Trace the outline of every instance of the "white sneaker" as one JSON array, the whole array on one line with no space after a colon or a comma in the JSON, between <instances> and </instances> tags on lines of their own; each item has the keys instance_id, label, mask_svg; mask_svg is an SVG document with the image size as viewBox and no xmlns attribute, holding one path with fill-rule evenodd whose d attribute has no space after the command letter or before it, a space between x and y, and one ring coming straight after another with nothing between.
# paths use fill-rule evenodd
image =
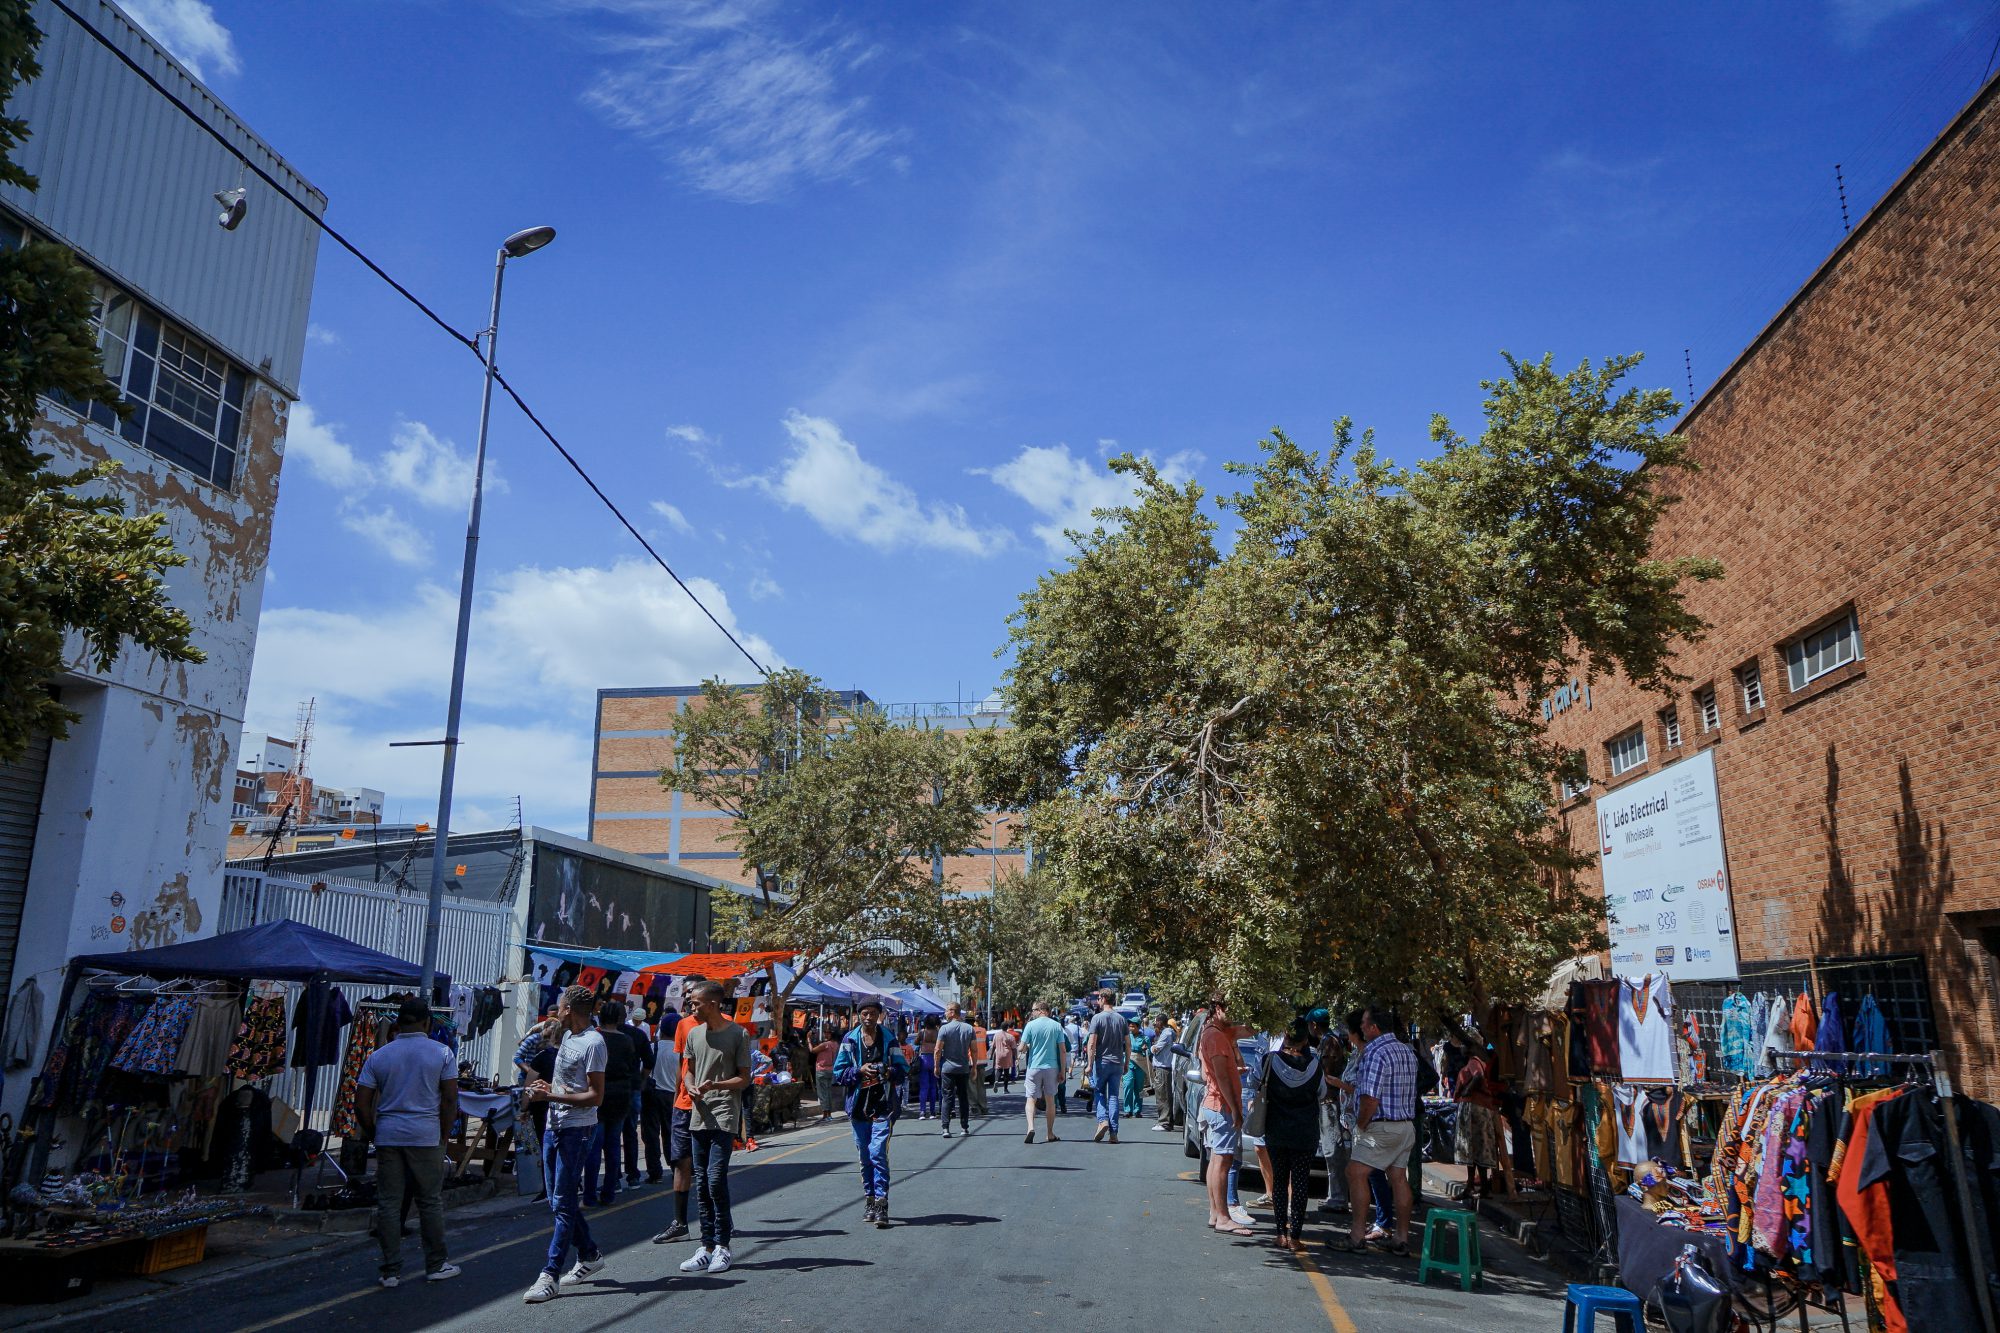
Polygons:
<instances>
[{"instance_id":1,"label":"white sneaker","mask_svg":"<svg viewBox=\"0 0 2000 1333\"><path fill-rule=\"evenodd\" d=\"M383 1275L378 1278L380 1286L386 1289L394 1289L398 1287L400 1283L400 1276L392 1275Z\"/></svg>"},{"instance_id":2,"label":"white sneaker","mask_svg":"<svg viewBox=\"0 0 2000 1333\"><path fill-rule=\"evenodd\" d=\"M436 1282L448 1280L461 1275L462 1270L458 1265L447 1262L438 1269L425 1274L425 1281Z\"/></svg>"},{"instance_id":3,"label":"white sneaker","mask_svg":"<svg viewBox=\"0 0 2000 1333\"><path fill-rule=\"evenodd\" d=\"M711 1274L717 1274L725 1272L732 1266L732 1256L730 1250L725 1246L717 1246L711 1251L706 1271Z\"/></svg>"},{"instance_id":4,"label":"white sneaker","mask_svg":"<svg viewBox=\"0 0 2000 1333\"><path fill-rule=\"evenodd\" d=\"M587 1279L603 1269L606 1262L602 1255L595 1261L581 1259L560 1279L561 1285L574 1285Z\"/></svg>"},{"instance_id":5,"label":"white sneaker","mask_svg":"<svg viewBox=\"0 0 2000 1333\"><path fill-rule=\"evenodd\" d=\"M704 1272L709 1270L712 1259L712 1253L707 1247L699 1248L689 1259L683 1261L679 1266L680 1271L690 1273Z\"/></svg>"},{"instance_id":6,"label":"white sneaker","mask_svg":"<svg viewBox=\"0 0 2000 1333\"><path fill-rule=\"evenodd\" d=\"M523 1298L525 1303L542 1303L555 1298L558 1294L558 1283L555 1277L545 1272L540 1275Z\"/></svg>"},{"instance_id":7,"label":"white sneaker","mask_svg":"<svg viewBox=\"0 0 2000 1333\"><path fill-rule=\"evenodd\" d=\"M1254 1225L1255 1219L1247 1210L1238 1205L1229 1207L1229 1216L1237 1225L1246 1227Z\"/></svg>"},{"instance_id":8,"label":"white sneaker","mask_svg":"<svg viewBox=\"0 0 2000 1333\"><path fill-rule=\"evenodd\" d=\"M1153 1127L1154 1132L1172 1132L1171 1126L1156 1123Z\"/></svg>"}]
</instances>

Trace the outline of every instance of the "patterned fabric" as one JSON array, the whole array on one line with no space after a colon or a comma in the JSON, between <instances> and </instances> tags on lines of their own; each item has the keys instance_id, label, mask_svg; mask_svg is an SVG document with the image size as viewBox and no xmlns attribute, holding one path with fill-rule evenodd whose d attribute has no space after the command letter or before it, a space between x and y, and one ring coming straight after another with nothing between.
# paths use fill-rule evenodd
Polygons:
<instances>
[{"instance_id":1,"label":"patterned fabric","mask_svg":"<svg viewBox=\"0 0 2000 1333\"><path fill-rule=\"evenodd\" d=\"M359 1074L368 1057L381 1045L382 1024L365 1012L359 1021L353 1023L348 1047L343 1059L332 1124L332 1133L343 1138L359 1136L359 1123L355 1111L355 1097Z\"/></svg>"},{"instance_id":2,"label":"patterned fabric","mask_svg":"<svg viewBox=\"0 0 2000 1333\"><path fill-rule=\"evenodd\" d=\"M283 1071L286 1050L283 996L254 998L250 1001L228 1057L227 1072L237 1078L252 1081L267 1079Z\"/></svg>"},{"instance_id":3,"label":"patterned fabric","mask_svg":"<svg viewBox=\"0 0 2000 1333\"><path fill-rule=\"evenodd\" d=\"M1739 990L1728 996L1723 1005L1720 1038L1721 1065L1725 1071L1747 1076L1752 1072L1754 1061L1752 1050L1752 1028L1753 1016L1751 1000Z\"/></svg>"},{"instance_id":4,"label":"patterned fabric","mask_svg":"<svg viewBox=\"0 0 2000 1333\"><path fill-rule=\"evenodd\" d=\"M189 1019L195 1011L196 997L184 994L158 997L119 1047L111 1063L114 1068L137 1074L165 1075L173 1071Z\"/></svg>"}]
</instances>

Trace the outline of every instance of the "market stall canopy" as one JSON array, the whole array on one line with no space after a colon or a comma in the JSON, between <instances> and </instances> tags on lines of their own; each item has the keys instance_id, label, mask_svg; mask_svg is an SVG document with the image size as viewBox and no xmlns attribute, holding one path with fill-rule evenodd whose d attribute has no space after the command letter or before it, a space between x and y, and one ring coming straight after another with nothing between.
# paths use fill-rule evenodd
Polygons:
<instances>
[{"instance_id":1,"label":"market stall canopy","mask_svg":"<svg viewBox=\"0 0 2000 1333\"><path fill-rule=\"evenodd\" d=\"M928 1014L941 1015L946 1012L946 1004L922 988L910 988L893 992L897 998L902 999L907 1007L916 1012Z\"/></svg>"},{"instance_id":2,"label":"market stall canopy","mask_svg":"<svg viewBox=\"0 0 2000 1333\"><path fill-rule=\"evenodd\" d=\"M420 984L420 966L353 942L322 929L289 920L279 920L207 938L146 950L78 956L71 966L165 979L182 977L285 981L321 980L363 983Z\"/></svg>"},{"instance_id":3,"label":"market stall canopy","mask_svg":"<svg viewBox=\"0 0 2000 1333\"><path fill-rule=\"evenodd\" d=\"M788 962L796 955L791 951L768 951L764 952L687 954L672 961L652 964L641 969L645 973L704 977L713 980L723 980L774 964Z\"/></svg>"},{"instance_id":4,"label":"market stall canopy","mask_svg":"<svg viewBox=\"0 0 2000 1333\"><path fill-rule=\"evenodd\" d=\"M688 956L680 952L603 949L582 949L547 945L531 942L524 946L531 952L586 967L595 967L618 973L646 970L657 964L677 961Z\"/></svg>"},{"instance_id":5,"label":"market stall canopy","mask_svg":"<svg viewBox=\"0 0 2000 1333\"><path fill-rule=\"evenodd\" d=\"M854 995L838 987L824 977L808 974L793 989L790 1002L796 1004L822 1003L848 1005L854 1002ZM787 964L777 964L774 968L780 992L791 983L796 971Z\"/></svg>"},{"instance_id":6,"label":"market stall canopy","mask_svg":"<svg viewBox=\"0 0 2000 1333\"><path fill-rule=\"evenodd\" d=\"M881 1002L887 1009L896 1010L904 1007L905 1001L896 992L884 989L857 977L845 974L832 974L827 979L840 989L852 995L855 1001L874 1000Z\"/></svg>"}]
</instances>

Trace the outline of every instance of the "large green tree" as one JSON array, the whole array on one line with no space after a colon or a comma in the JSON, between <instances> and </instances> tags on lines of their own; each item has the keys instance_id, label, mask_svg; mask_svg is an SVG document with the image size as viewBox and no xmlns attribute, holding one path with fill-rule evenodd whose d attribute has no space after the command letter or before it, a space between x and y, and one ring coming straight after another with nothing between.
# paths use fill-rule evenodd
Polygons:
<instances>
[{"instance_id":1,"label":"large green tree","mask_svg":"<svg viewBox=\"0 0 2000 1333\"><path fill-rule=\"evenodd\" d=\"M59 705L48 686L69 664L71 654L105 672L130 645L171 661L202 661L188 618L171 605L161 579L165 571L187 561L174 550L163 514L131 516L103 484L118 468L109 461L79 470L51 470L52 454L34 448L44 396L117 404L118 393L102 372L93 317L92 279L64 247L31 239L19 247L0 249L0 641L0 762L18 757L38 732L62 737L77 716ZM42 37L24 0L0 0L0 105L10 104L16 88L41 74L34 55ZM31 130L19 117L0 117L0 181L32 191L39 183L13 159Z\"/></svg>"},{"instance_id":2,"label":"large green tree","mask_svg":"<svg viewBox=\"0 0 2000 1333\"><path fill-rule=\"evenodd\" d=\"M1128 990L1145 985L1155 1003L1179 1006L1197 1002L1204 978L1199 967L1143 954L1124 946L1117 930L1090 894L1076 892L1047 870L1037 869L1000 878L993 895L990 921L995 1011L1015 1008L1025 1012L1036 999L1058 1004L1094 989L1100 976L1117 972Z\"/></svg>"},{"instance_id":3,"label":"large green tree","mask_svg":"<svg viewBox=\"0 0 2000 1333\"><path fill-rule=\"evenodd\" d=\"M1661 479L1691 464L1682 439L1661 431L1677 409L1668 393L1620 387L1636 356L1559 374L1549 362L1508 362L1509 376L1486 384L1485 430L1470 441L1436 418L1433 457L1411 468L1389 464L1343 420L1323 455L1274 432L1253 463L1231 465L1245 487L1220 501L1236 530L1225 552L1199 486L1171 484L1139 458L1113 462L1138 488L1132 505L1104 512L1066 567L1041 578L1010 622L1014 661L1005 686L1016 729L986 737L980 758L988 796L1026 806L1039 861L1103 913L1131 949L1193 964L1269 1018L1305 997L1372 994L1444 1010L1521 994L1562 957L1600 942L1600 908L1571 887L1578 858L1552 816L1553 784L1572 761L1549 741L1534 700L1573 671L1621 674L1648 689L1672 682L1671 654L1704 628L1682 601L1687 583L1720 575L1709 560L1653 558L1652 531L1670 502Z\"/></svg>"},{"instance_id":4,"label":"large green tree","mask_svg":"<svg viewBox=\"0 0 2000 1333\"><path fill-rule=\"evenodd\" d=\"M955 734L893 724L877 707L847 708L814 677L783 669L748 691L712 679L696 703L675 717L675 764L661 773L662 783L701 805L734 817L728 838L759 875L758 896L713 895L714 934L741 949L793 951L799 977L815 969L879 969L913 983L954 964L970 973L985 910L934 883L934 858L972 846L981 827L969 767ZM789 1001L798 978L780 994Z\"/></svg>"}]
</instances>

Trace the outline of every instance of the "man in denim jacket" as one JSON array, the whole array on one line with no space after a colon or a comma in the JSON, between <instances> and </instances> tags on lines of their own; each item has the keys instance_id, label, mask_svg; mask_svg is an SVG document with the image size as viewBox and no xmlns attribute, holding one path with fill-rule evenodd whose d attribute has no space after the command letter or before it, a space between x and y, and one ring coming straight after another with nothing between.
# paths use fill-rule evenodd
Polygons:
<instances>
[{"instance_id":1,"label":"man in denim jacket","mask_svg":"<svg viewBox=\"0 0 2000 1333\"><path fill-rule=\"evenodd\" d=\"M881 1025L882 1007L879 1001L867 1000L859 1007L859 1025L842 1039L834 1062L833 1079L846 1090L845 1108L859 1154L866 1202L865 1219L880 1228L888 1227L888 1143L902 1103L903 1089L909 1073L908 1061L890 1033Z\"/></svg>"}]
</instances>

